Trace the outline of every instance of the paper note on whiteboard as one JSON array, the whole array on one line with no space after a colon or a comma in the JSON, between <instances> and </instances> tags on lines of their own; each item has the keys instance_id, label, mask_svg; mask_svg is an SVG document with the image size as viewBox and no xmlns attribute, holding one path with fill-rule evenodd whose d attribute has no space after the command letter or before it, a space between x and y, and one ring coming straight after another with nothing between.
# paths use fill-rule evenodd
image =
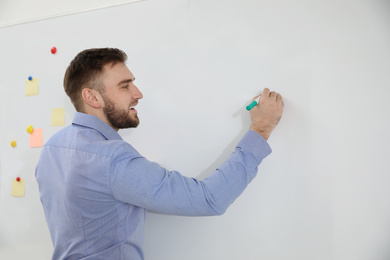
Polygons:
<instances>
[{"instance_id":1,"label":"paper note on whiteboard","mask_svg":"<svg viewBox=\"0 0 390 260\"><path fill-rule=\"evenodd\" d=\"M28 96L38 95L39 91L39 89L38 78L32 78L31 80L27 79L26 82L26 87L25 91L27 97Z\"/></svg>"},{"instance_id":2,"label":"paper note on whiteboard","mask_svg":"<svg viewBox=\"0 0 390 260\"><path fill-rule=\"evenodd\" d=\"M43 145L43 129L41 128L37 129L34 129L32 133L30 135L30 139L29 146L32 147L42 147Z\"/></svg>"},{"instance_id":3,"label":"paper note on whiteboard","mask_svg":"<svg viewBox=\"0 0 390 260\"><path fill-rule=\"evenodd\" d=\"M52 109L51 118L51 126L64 126L65 124L65 108L55 108L57 109Z\"/></svg>"},{"instance_id":4,"label":"paper note on whiteboard","mask_svg":"<svg viewBox=\"0 0 390 260\"><path fill-rule=\"evenodd\" d=\"M11 196L16 197L21 197L25 196L25 181L24 179L20 179L18 182L15 178L12 182L11 192Z\"/></svg>"}]
</instances>

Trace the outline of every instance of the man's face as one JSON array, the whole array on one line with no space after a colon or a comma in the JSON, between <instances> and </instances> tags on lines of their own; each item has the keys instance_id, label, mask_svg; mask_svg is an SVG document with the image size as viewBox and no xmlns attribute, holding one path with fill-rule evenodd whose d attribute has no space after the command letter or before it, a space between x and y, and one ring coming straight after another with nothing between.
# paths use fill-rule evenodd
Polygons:
<instances>
[{"instance_id":1,"label":"man's face","mask_svg":"<svg viewBox=\"0 0 390 260\"><path fill-rule=\"evenodd\" d=\"M134 107L138 104L138 100L144 96L134 84L135 78L125 64L121 63L118 63L113 66L110 64L106 65L102 79L105 89L104 93L101 93L104 102L103 111L108 122L116 131L125 128L137 127L139 123L139 119L137 115L137 111Z\"/></svg>"}]
</instances>

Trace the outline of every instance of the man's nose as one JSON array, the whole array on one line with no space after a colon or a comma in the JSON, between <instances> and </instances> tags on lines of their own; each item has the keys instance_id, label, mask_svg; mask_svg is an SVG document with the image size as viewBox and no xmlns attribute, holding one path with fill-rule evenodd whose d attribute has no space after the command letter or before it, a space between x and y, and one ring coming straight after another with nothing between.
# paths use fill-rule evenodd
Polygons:
<instances>
[{"instance_id":1,"label":"man's nose","mask_svg":"<svg viewBox=\"0 0 390 260\"><path fill-rule=\"evenodd\" d=\"M132 93L131 93L133 98L138 99L142 99L143 97L143 95L136 85L133 84Z\"/></svg>"}]
</instances>

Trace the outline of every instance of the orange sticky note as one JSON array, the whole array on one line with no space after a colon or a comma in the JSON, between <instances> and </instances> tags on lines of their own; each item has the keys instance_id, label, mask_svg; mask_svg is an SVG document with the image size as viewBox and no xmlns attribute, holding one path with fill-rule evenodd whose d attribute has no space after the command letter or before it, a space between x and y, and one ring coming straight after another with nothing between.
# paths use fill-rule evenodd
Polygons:
<instances>
[{"instance_id":1,"label":"orange sticky note","mask_svg":"<svg viewBox=\"0 0 390 260\"><path fill-rule=\"evenodd\" d=\"M15 178L12 182L11 195L11 196L16 197L21 197L25 196L25 181L24 179L20 179L18 182Z\"/></svg>"},{"instance_id":2,"label":"orange sticky note","mask_svg":"<svg viewBox=\"0 0 390 260\"><path fill-rule=\"evenodd\" d=\"M30 139L29 146L32 147L42 147L43 145L43 129L41 128L37 129L34 129L32 133L30 135Z\"/></svg>"}]
</instances>

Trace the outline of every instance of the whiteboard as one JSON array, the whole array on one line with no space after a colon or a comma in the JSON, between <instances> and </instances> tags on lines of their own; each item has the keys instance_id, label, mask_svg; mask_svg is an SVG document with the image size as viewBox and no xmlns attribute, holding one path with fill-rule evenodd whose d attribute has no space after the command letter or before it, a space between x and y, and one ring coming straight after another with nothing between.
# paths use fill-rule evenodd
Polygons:
<instances>
[{"instance_id":1,"label":"whiteboard","mask_svg":"<svg viewBox=\"0 0 390 260\"><path fill-rule=\"evenodd\" d=\"M36 0L32 1L28 0L0 0L0 27L12 26L12 25L30 22L72 14L95 10L103 8L111 7L138 1L142 1L140 0L82 0L83 1L77 0Z\"/></svg>"},{"instance_id":2,"label":"whiteboard","mask_svg":"<svg viewBox=\"0 0 390 260\"><path fill-rule=\"evenodd\" d=\"M63 127L51 127L50 122L51 108L64 107L66 125L71 123L74 110L62 88L63 75L68 64L79 51L93 47L119 47L129 55L128 66L135 76L137 85L144 95L137 108L141 122L137 128L118 132L143 155L171 170L178 170L187 176L203 178L211 173L233 150L237 142L249 127L250 121L245 105L266 86L281 93L285 102L285 111L280 123L268 140L274 152L263 161L256 178L222 217L184 217L148 214L145 231L145 255L148 260L246 259L301 260L389 259L390 219L389 159L390 105L390 10L387 1L328 1L282 0L276 1L168 0L164 1L150 0L96 11L7 27L0 29L0 98L1 104L0 167L0 259L50 259L52 248L33 171L42 148L29 148L26 126L30 124L37 128L43 128L45 141ZM22 198L10 197L11 181L18 176L26 180L26 195ZM30 75L39 78L39 96L24 96L26 78ZM54 56L49 52L53 45L59 50ZM9 144L12 139L17 139L17 147L13 148Z\"/></svg>"}]
</instances>

